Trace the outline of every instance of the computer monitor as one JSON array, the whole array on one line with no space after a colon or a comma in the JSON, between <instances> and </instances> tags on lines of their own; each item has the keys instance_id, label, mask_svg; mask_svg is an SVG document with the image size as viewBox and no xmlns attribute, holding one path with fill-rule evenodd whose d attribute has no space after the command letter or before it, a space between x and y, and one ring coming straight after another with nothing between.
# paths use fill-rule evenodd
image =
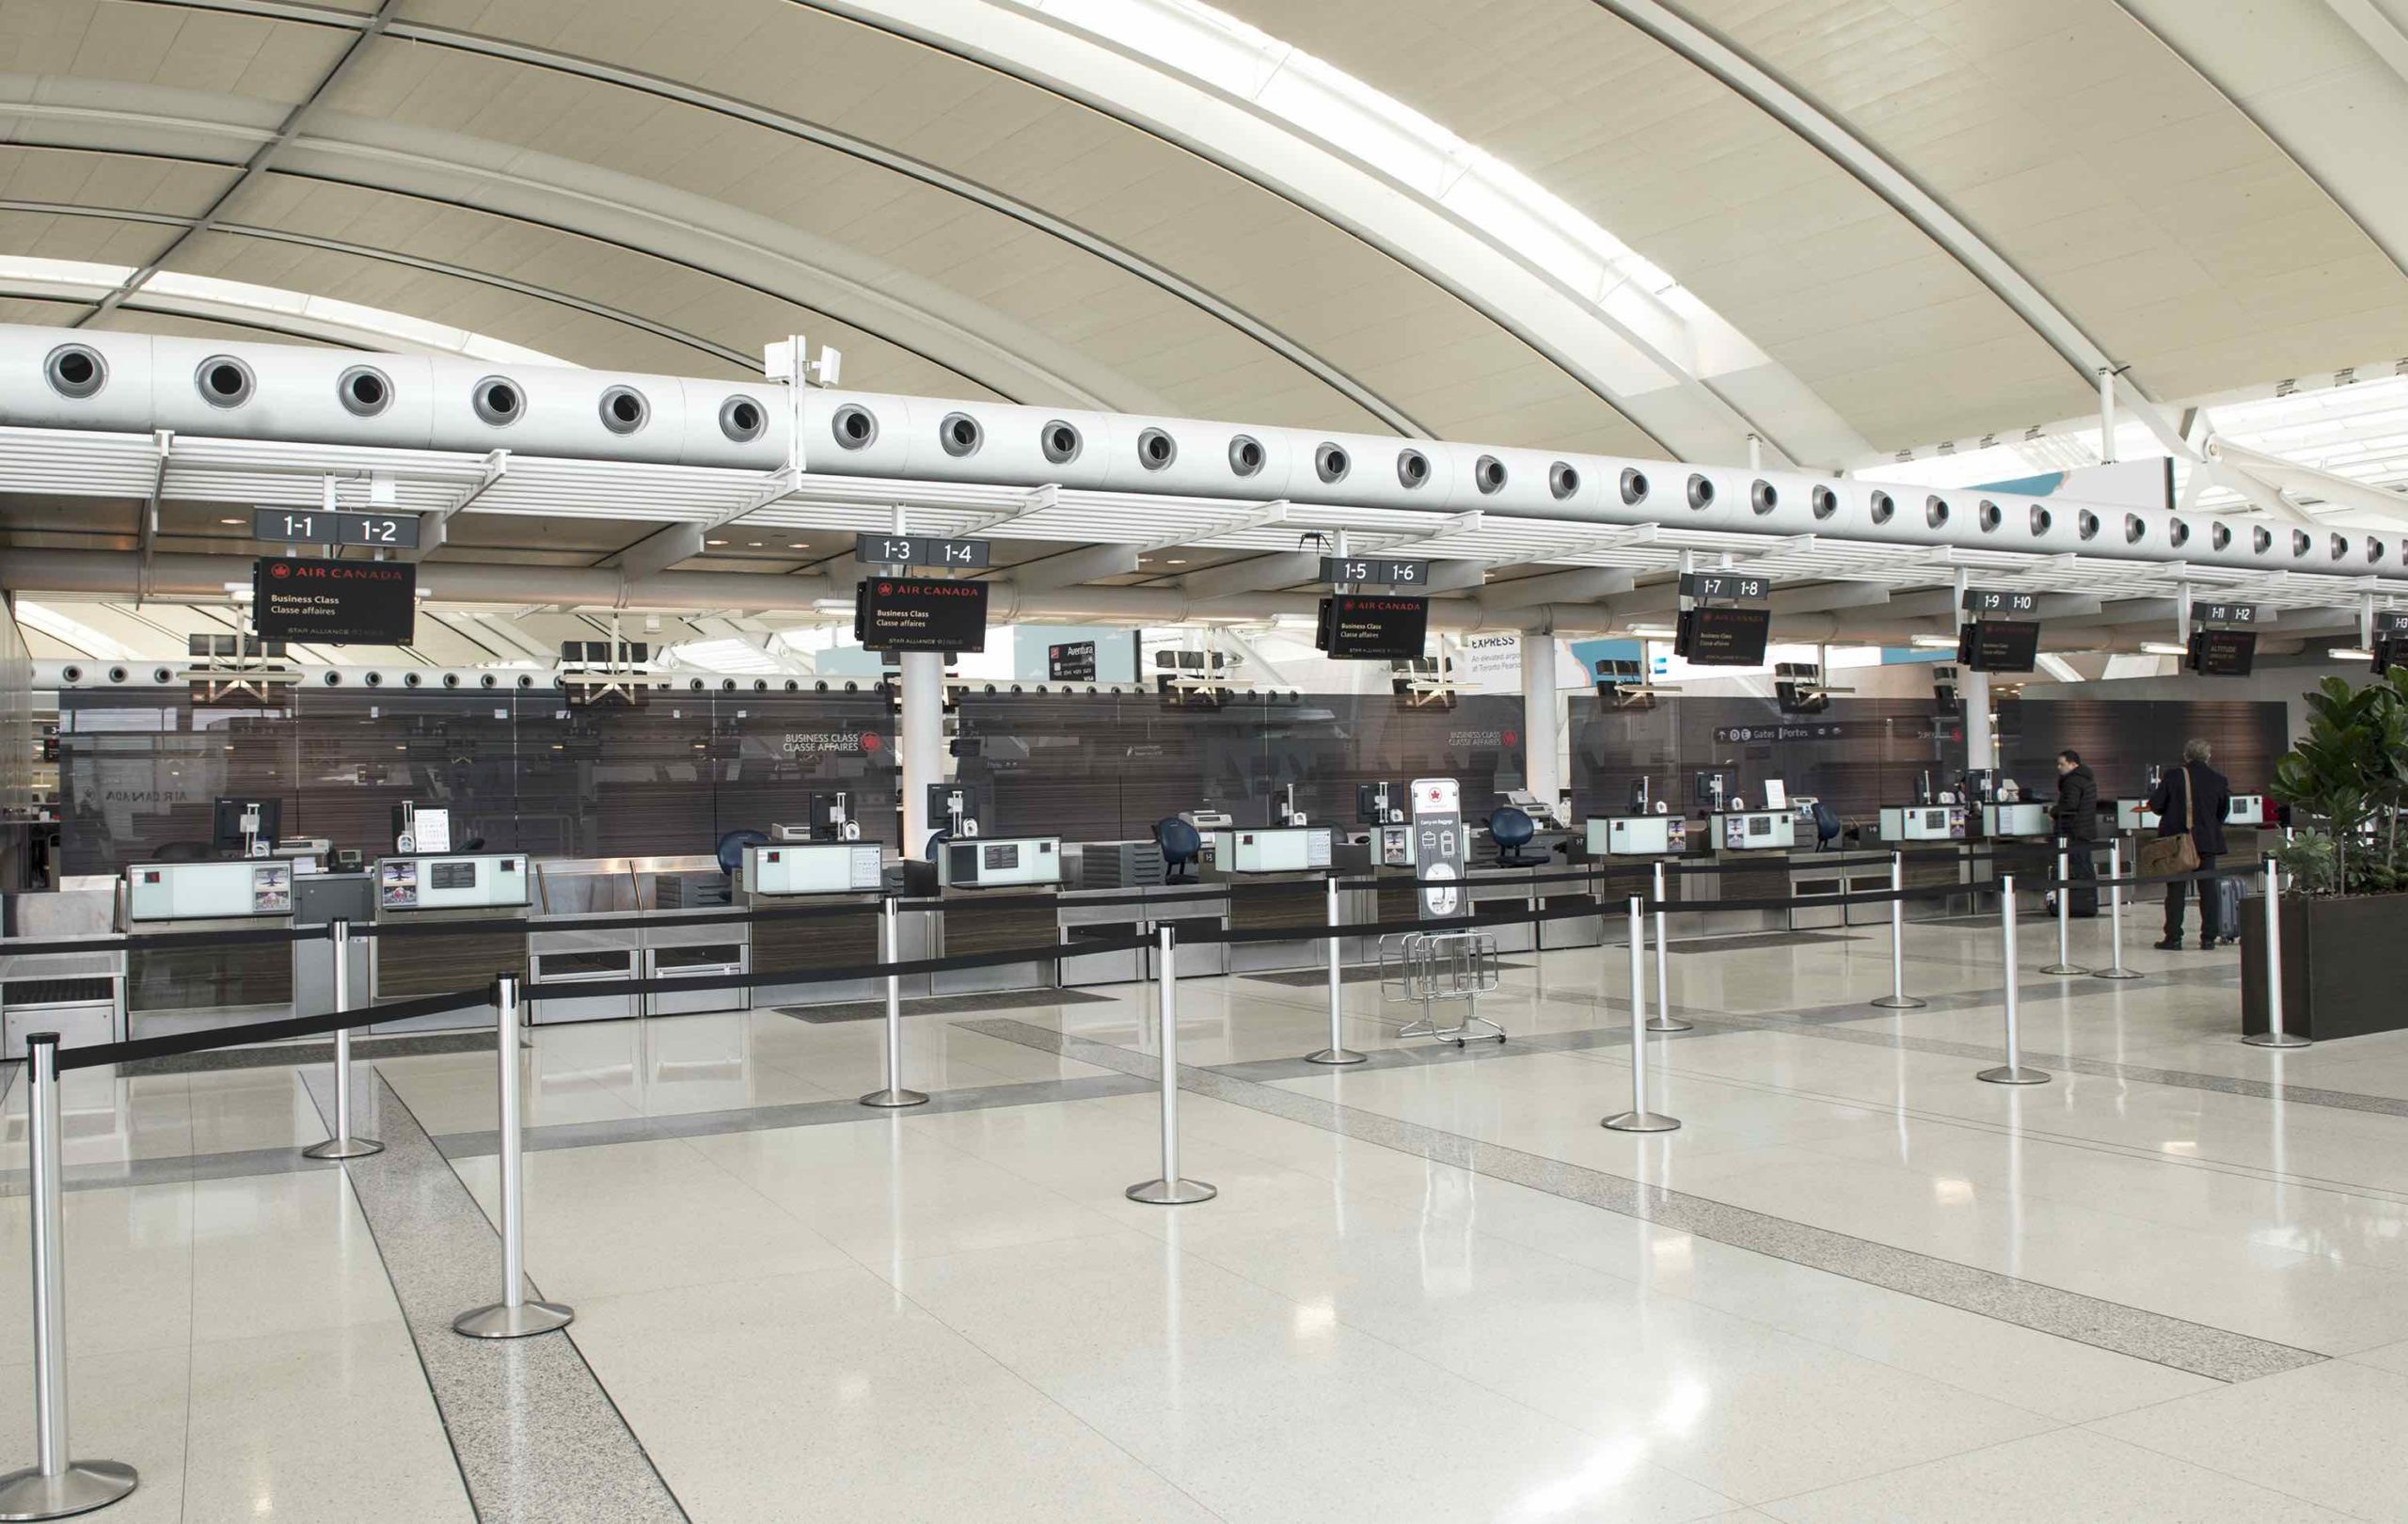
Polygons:
<instances>
[{"instance_id":1,"label":"computer monitor","mask_svg":"<svg viewBox=\"0 0 2408 1524\"><path fill-rule=\"evenodd\" d=\"M1726 769L1697 770L1693 775L1693 803L1711 808L1721 808L1735 792L1735 782L1732 773Z\"/></svg>"},{"instance_id":2,"label":"computer monitor","mask_svg":"<svg viewBox=\"0 0 2408 1524\"><path fill-rule=\"evenodd\" d=\"M847 806L848 794L837 792L809 794L807 804L807 821L813 840L831 841L841 839L841 827L848 816Z\"/></svg>"},{"instance_id":3,"label":"computer monitor","mask_svg":"<svg viewBox=\"0 0 2408 1524\"><path fill-rule=\"evenodd\" d=\"M213 845L220 849L246 850L251 836L271 844L280 836L280 799L253 801L221 798L214 801L213 814ZM255 813L257 819L256 831L246 829L245 819Z\"/></svg>"}]
</instances>

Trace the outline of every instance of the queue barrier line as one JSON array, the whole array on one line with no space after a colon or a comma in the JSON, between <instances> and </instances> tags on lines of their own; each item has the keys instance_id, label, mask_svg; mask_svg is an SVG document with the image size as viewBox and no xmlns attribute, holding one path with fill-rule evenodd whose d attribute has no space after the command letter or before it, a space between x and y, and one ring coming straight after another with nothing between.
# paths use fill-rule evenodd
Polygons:
<instances>
[{"instance_id":1,"label":"queue barrier line","mask_svg":"<svg viewBox=\"0 0 2408 1524\"><path fill-rule=\"evenodd\" d=\"M57 1063L61 1072L179 1056L221 1048L328 1034L339 1030L473 1008L489 1003L489 990L482 989L430 995L354 1011L244 1024L237 1026L63 1049Z\"/></svg>"}]
</instances>

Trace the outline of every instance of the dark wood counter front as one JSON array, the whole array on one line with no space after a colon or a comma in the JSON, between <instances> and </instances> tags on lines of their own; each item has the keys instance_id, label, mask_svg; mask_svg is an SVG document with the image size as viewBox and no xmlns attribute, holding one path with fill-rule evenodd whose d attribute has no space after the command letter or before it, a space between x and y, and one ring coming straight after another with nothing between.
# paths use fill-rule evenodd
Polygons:
<instances>
[{"instance_id":1,"label":"dark wood counter front","mask_svg":"<svg viewBox=\"0 0 2408 1524\"><path fill-rule=\"evenodd\" d=\"M949 892L944 896L943 916L943 951L948 957L1030 947L1051 947L1058 943L1058 910L1050 898L1035 903L1026 892L1013 892L1009 900L982 903L977 892Z\"/></svg>"},{"instance_id":2,"label":"dark wood counter front","mask_svg":"<svg viewBox=\"0 0 2408 1524\"><path fill-rule=\"evenodd\" d=\"M880 962L880 918L878 900L861 900L859 914L779 918L770 914L751 925L751 967L757 973L774 974L791 970L852 966Z\"/></svg>"},{"instance_id":3,"label":"dark wood counter front","mask_svg":"<svg viewBox=\"0 0 2408 1524\"><path fill-rule=\"evenodd\" d=\"M1327 925L1326 887L1321 878L1227 880L1223 885L1229 893L1228 925L1232 930L1277 929L1320 929Z\"/></svg>"},{"instance_id":4,"label":"dark wood counter front","mask_svg":"<svg viewBox=\"0 0 2408 1524\"><path fill-rule=\"evenodd\" d=\"M483 987L503 974L526 977L529 936L523 931L419 933L377 937L375 951L375 998L380 1001L401 1000Z\"/></svg>"}]
</instances>

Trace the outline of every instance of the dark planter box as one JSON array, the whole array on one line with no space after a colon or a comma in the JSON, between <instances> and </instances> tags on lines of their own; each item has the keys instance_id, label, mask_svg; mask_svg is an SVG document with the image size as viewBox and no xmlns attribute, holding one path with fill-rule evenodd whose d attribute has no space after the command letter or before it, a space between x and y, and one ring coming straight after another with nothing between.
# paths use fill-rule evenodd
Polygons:
<instances>
[{"instance_id":1,"label":"dark planter box","mask_svg":"<svg viewBox=\"0 0 2408 1524\"><path fill-rule=\"evenodd\" d=\"M2321 1041L2408 1027L2408 894L2329 898L2286 897L2279 906L2285 1030ZM2243 1030L2247 1035L2267 1031L2263 903L2244 901L2241 938Z\"/></svg>"}]
</instances>

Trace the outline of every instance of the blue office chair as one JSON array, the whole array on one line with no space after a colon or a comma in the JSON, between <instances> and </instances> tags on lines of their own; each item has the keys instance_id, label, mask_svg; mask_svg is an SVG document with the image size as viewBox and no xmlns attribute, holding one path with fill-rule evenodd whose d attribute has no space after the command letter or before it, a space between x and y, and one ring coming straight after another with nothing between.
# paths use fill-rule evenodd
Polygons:
<instances>
[{"instance_id":1,"label":"blue office chair","mask_svg":"<svg viewBox=\"0 0 2408 1524\"><path fill-rule=\"evenodd\" d=\"M1497 865L1508 867L1540 866L1547 864L1545 855L1530 855L1523 850L1536 834L1536 822L1525 810L1510 804L1499 807L1489 816L1487 824L1490 834L1498 849Z\"/></svg>"},{"instance_id":2,"label":"blue office chair","mask_svg":"<svg viewBox=\"0 0 2408 1524\"><path fill-rule=\"evenodd\" d=\"M1843 833L1843 822L1837 812L1826 803L1818 800L1813 806L1813 817L1816 838L1816 851L1826 850L1830 844L1839 839Z\"/></svg>"},{"instance_id":3,"label":"blue office chair","mask_svg":"<svg viewBox=\"0 0 2408 1524\"><path fill-rule=\"evenodd\" d=\"M1157 820L1153 828L1154 837L1163 855L1165 867L1164 884L1197 881L1197 874L1194 869L1200 857L1202 843L1201 835L1193 823L1175 816ZM1192 871L1183 879L1180 872L1181 865Z\"/></svg>"},{"instance_id":4,"label":"blue office chair","mask_svg":"<svg viewBox=\"0 0 2408 1524\"><path fill-rule=\"evenodd\" d=\"M716 858L723 873L733 884L740 866L742 854L746 847L768 844L771 838L761 831L748 828L728 831L719 837L716 848Z\"/></svg>"}]
</instances>

